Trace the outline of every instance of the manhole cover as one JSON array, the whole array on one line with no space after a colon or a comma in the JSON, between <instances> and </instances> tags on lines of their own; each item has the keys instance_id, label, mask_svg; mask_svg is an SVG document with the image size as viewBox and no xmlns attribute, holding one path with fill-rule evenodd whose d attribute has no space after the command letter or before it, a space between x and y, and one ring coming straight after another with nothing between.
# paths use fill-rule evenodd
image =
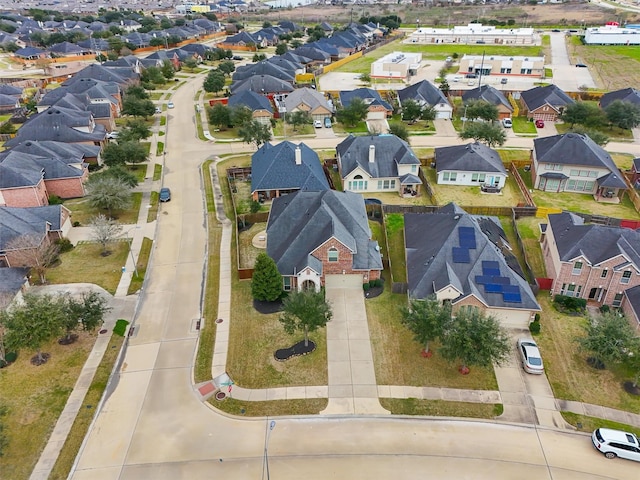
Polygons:
<instances>
[{"instance_id":1,"label":"manhole cover","mask_svg":"<svg viewBox=\"0 0 640 480\"><path fill-rule=\"evenodd\" d=\"M215 323L219 324L223 322L223 319L219 318L215 320Z\"/></svg>"},{"instance_id":2,"label":"manhole cover","mask_svg":"<svg viewBox=\"0 0 640 480\"><path fill-rule=\"evenodd\" d=\"M216 400L221 401L225 399L227 395L223 392L222 391L218 391L215 395Z\"/></svg>"}]
</instances>

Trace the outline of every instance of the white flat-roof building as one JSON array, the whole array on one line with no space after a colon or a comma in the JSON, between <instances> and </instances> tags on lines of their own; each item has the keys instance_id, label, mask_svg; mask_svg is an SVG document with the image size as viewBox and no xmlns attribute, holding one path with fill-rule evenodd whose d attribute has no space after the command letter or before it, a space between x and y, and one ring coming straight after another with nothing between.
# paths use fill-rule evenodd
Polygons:
<instances>
[{"instance_id":1,"label":"white flat-roof building","mask_svg":"<svg viewBox=\"0 0 640 480\"><path fill-rule=\"evenodd\" d=\"M640 29L636 28L621 27L613 25L607 25L599 27L586 28L584 39L585 44L594 45L640 45Z\"/></svg>"},{"instance_id":2,"label":"white flat-roof building","mask_svg":"<svg viewBox=\"0 0 640 480\"><path fill-rule=\"evenodd\" d=\"M521 45L534 44L536 40L533 28L501 28L499 29L494 26L487 26L477 23L472 23L465 26L455 26L452 28L420 28L413 32L404 43L419 43L424 44L447 43L470 44L508 44Z\"/></svg>"},{"instance_id":3,"label":"white flat-roof building","mask_svg":"<svg viewBox=\"0 0 640 480\"><path fill-rule=\"evenodd\" d=\"M422 57L422 53L393 52L377 60L371 64L371 78L407 79L411 76L416 75L421 63Z\"/></svg>"},{"instance_id":4,"label":"white flat-roof building","mask_svg":"<svg viewBox=\"0 0 640 480\"><path fill-rule=\"evenodd\" d=\"M471 73L485 76L490 75L522 75L540 77L544 76L545 57L506 56L488 55L470 55L465 55L460 59L459 66L459 73L463 74L467 74Z\"/></svg>"}]
</instances>

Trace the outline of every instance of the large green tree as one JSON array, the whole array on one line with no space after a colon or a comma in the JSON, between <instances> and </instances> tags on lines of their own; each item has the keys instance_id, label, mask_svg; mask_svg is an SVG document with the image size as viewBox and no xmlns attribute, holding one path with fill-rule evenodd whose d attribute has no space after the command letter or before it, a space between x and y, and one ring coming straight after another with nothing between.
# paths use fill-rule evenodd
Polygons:
<instances>
[{"instance_id":1,"label":"large green tree","mask_svg":"<svg viewBox=\"0 0 640 480\"><path fill-rule=\"evenodd\" d=\"M487 122L467 122L463 131L459 133L460 138L465 139L471 138L477 141L485 142L489 147L500 146L504 144L506 140L506 135L503 129L499 125L495 125Z\"/></svg>"},{"instance_id":2,"label":"large green tree","mask_svg":"<svg viewBox=\"0 0 640 480\"><path fill-rule=\"evenodd\" d=\"M123 104L122 113L128 115L146 117L152 116L155 112L156 108L154 104L151 100L146 99L142 99L135 97L130 96L126 96L123 100Z\"/></svg>"},{"instance_id":3,"label":"large green tree","mask_svg":"<svg viewBox=\"0 0 640 480\"><path fill-rule=\"evenodd\" d=\"M215 93L219 92L224 88L225 82L225 78L224 74L220 71L216 70L212 70L205 79L203 83L203 87L206 92Z\"/></svg>"},{"instance_id":4,"label":"large green tree","mask_svg":"<svg viewBox=\"0 0 640 480\"><path fill-rule=\"evenodd\" d=\"M95 208L106 210L110 218L113 210L122 210L128 208L131 204L131 187L126 183L114 177L101 177L97 178L92 178L86 183L87 199L90 205Z\"/></svg>"},{"instance_id":5,"label":"large green tree","mask_svg":"<svg viewBox=\"0 0 640 480\"><path fill-rule=\"evenodd\" d=\"M368 107L362 99L358 98L353 98L347 107L339 108L336 113L336 118L339 122L351 127L355 127L357 123L363 120L366 116L368 111Z\"/></svg>"},{"instance_id":6,"label":"large green tree","mask_svg":"<svg viewBox=\"0 0 640 480\"><path fill-rule=\"evenodd\" d=\"M263 124L256 120L253 120L244 124L239 128L238 133L243 142L249 144L254 143L257 149L263 144L271 140L272 136L270 128L268 125Z\"/></svg>"},{"instance_id":7,"label":"large green tree","mask_svg":"<svg viewBox=\"0 0 640 480\"><path fill-rule=\"evenodd\" d=\"M283 286L282 277L278 270L275 261L265 253L260 253L257 258L254 266L254 270L251 283L252 295L255 300L272 302L277 300L283 295Z\"/></svg>"},{"instance_id":8,"label":"large green tree","mask_svg":"<svg viewBox=\"0 0 640 480\"><path fill-rule=\"evenodd\" d=\"M231 123L234 127L238 127L246 123L250 122L253 118L253 114L250 108L244 105L238 105L230 108L230 117Z\"/></svg>"},{"instance_id":9,"label":"large green tree","mask_svg":"<svg viewBox=\"0 0 640 480\"><path fill-rule=\"evenodd\" d=\"M561 119L572 127L576 124L579 124L585 127L598 128L606 123L606 115L598 106L590 103L580 101L575 103L568 105L564 110L560 116Z\"/></svg>"},{"instance_id":10,"label":"large green tree","mask_svg":"<svg viewBox=\"0 0 640 480\"><path fill-rule=\"evenodd\" d=\"M492 122L498 120L499 113L496 105L490 103L484 100L473 100L468 102L465 106L466 117L469 119L480 119L488 122Z\"/></svg>"},{"instance_id":11,"label":"large green tree","mask_svg":"<svg viewBox=\"0 0 640 480\"><path fill-rule=\"evenodd\" d=\"M146 161L148 153L144 145L136 141L120 141L116 144L110 144L105 147L103 151L102 156L105 164L109 166L122 165L126 163L140 163Z\"/></svg>"},{"instance_id":12,"label":"large green tree","mask_svg":"<svg viewBox=\"0 0 640 480\"><path fill-rule=\"evenodd\" d=\"M421 300L412 299L408 307L406 306L401 308L402 321L414 335L414 339L424 346L424 351L429 354L429 342L439 339L451 320L451 311L450 304L443 304L434 296L429 296L427 299Z\"/></svg>"},{"instance_id":13,"label":"large green tree","mask_svg":"<svg viewBox=\"0 0 640 480\"><path fill-rule=\"evenodd\" d=\"M389 124L389 133L396 136L401 139L408 142L409 140L409 133L407 127L402 123L397 122L393 122Z\"/></svg>"},{"instance_id":14,"label":"large green tree","mask_svg":"<svg viewBox=\"0 0 640 480\"><path fill-rule=\"evenodd\" d=\"M494 316L485 316L480 310L461 307L455 312L455 316L448 325L441 337L442 346L439 351L445 359L452 362L457 361L461 362L461 371L465 371L470 366L489 367L494 364L501 364L508 356L511 346L510 336Z\"/></svg>"},{"instance_id":15,"label":"large green tree","mask_svg":"<svg viewBox=\"0 0 640 480\"><path fill-rule=\"evenodd\" d=\"M286 114L286 122L293 125L294 131L298 131L298 127L306 124L310 124L312 121L311 115L306 111L299 110L291 113Z\"/></svg>"},{"instance_id":16,"label":"large green tree","mask_svg":"<svg viewBox=\"0 0 640 480\"><path fill-rule=\"evenodd\" d=\"M422 113L422 106L416 101L412 99L406 99L402 104L402 120L407 121L411 124L415 123L421 117Z\"/></svg>"},{"instance_id":17,"label":"large green tree","mask_svg":"<svg viewBox=\"0 0 640 480\"><path fill-rule=\"evenodd\" d=\"M308 346L308 334L324 326L332 317L332 312L330 306L325 300L323 292L316 292L311 290L301 291L291 291L283 303L283 312L279 319L288 334L293 334L297 331L304 331L304 336L305 346Z\"/></svg>"},{"instance_id":18,"label":"large green tree","mask_svg":"<svg viewBox=\"0 0 640 480\"><path fill-rule=\"evenodd\" d=\"M206 110L208 122L213 125L218 127L220 130L224 130L227 126L231 124L231 113L229 107L220 103L216 103L211 107L207 107Z\"/></svg>"},{"instance_id":19,"label":"large green tree","mask_svg":"<svg viewBox=\"0 0 640 480\"><path fill-rule=\"evenodd\" d=\"M47 360L49 356L41 351L42 347L47 343L60 335L64 331L65 303L63 297L39 296L31 294L25 294L23 303L1 313L4 317L1 323L5 325L7 330L6 337L6 345L13 350L27 349L37 351L33 363L37 365L43 365Z\"/></svg>"},{"instance_id":20,"label":"large green tree","mask_svg":"<svg viewBox=\"0 0 640 480\"><path fill-rule=\"evenodd\" d=\"M589 322L585 329L585 336L578 339L581 350L587 353L592 358L599 363L605 364L610 363L620 363L625 359L628 354L628 348L631 344L635 334L627 319L616 312L609 312L594 316L589 316Z\"/></svg>"},{"instance_id":21,"label":"large green tree","mask_svg":"<svg viewBox=\"0 0 640 480\"><path fill-rule=\"evenodd\" d=\"M624 129L629 129L637 127L640 123L640 106L629 102L624 102L620 100L616 100L605 108L605 113L609 122L614 126Z\"/></svg>"}]
</instances>

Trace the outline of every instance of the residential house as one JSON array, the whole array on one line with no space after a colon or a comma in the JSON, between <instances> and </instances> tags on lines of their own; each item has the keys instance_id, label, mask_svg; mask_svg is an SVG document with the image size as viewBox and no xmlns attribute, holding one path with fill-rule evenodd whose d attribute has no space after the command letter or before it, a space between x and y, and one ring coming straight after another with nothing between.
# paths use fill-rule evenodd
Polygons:
<instances>
[{"instance_id":1,"label":"residential house","mask_svg":"<svg viewBox=\"0 0 640 480\"><path fill-rule=\"evenodd\" d=\"M605 93L601 98L599 104L602 109L606 109L611 103L617 100L634 104L635 105L640 106L640 92L634 88L630 87L623 89Z\"/></svg>"},{"instance_id":2,"label":"residential house","mask_svg":"<svg viewBox=\"0 0 640 480\"><path fill-rule=\"evenodd\" d=\"M48 48L48 51L52 57L64 57L81 56L88 55L92 53L90 49L86 49L74 43L68 42L66 41L61 43L55 44Z\"/></svg>"},{"instance_id":3,"label":"residential house","mask_svg":"<svg viewBox=\"0 0 640 480\"><path fill-rule=\"evenodd\" d=\"M0 110L3 114L7 113L11 113L19 109L20 109L20 100L14 96L0 94Z\"/></svg>"},{"instance_id":4,"label":"residential house","mask_svg":"<svg viewBox=\"0 0 640 480\"><path fill-rule=\"evenodd\" d=\"M344 190L364 193L375 192L397 192L401 195L413 196L418 194L422 181L419 177L420 162L407 142L394 135L385 134L376 136L356 136L350 135L336 147L338 167Z\"/></svg>"},{"instance_id":5,"label":"residential house","mask_svg":"<svg viewBox=\"0 0 640 480\"><path fill-rule=\"evenodd\" d=\"M34 115L27 120L17 132L15 137L5 142L5 147L13 147L25 141L40 141L47 140L71 143L83 143L91 145L100 145L105 142L107 132L104 126L96 123L91 112L62 107L52 107L41 113Z\"/></svg>"},{"instance_id":6,"label":"residential house","mask_svg":"<svg viewBox=\"0 0 640 480\"><path fill-rule=\"evenodd\" d=\"M631 171L631 182L635 189L640 187L640 157L637 157L633 159Z\"/></svg>"},{"instance_id":7,"label":"residential house","mask_svg":"<svg viewBox=\"0 0 640 480\"><path fill-rule=\"evenodd\" d=\"M310 59L310 62L307 62L307 64L314 65L326 65L331 63L331 55L324 51L318 48L306 45L303 45L293 50L292 53L296 55Z\"/></svg>"},{"instance_id":8,"label":"residential house","mask_svg":"<svg viewBox=\"0 0 640 480\"><path fill-rule=\"evenodd\" d=\"M637 286L624 290L624 294L621 307L622 310L631 325L636 331L640 331L640 286Z\"/></svg>"},{"instance_id":9,"label":"residential house","mask_svg":"<svg viewBox=\"0 0 640 480\"><path fill-rule=\"evenodd\" d=\"M234 82L239 82L255 76L268 76L273 77L291 84L295 84L295 71L287 70L271 62L265 60L257 63L244 66L239 66L233 74L232 78Z\"/></svg>"},{"instance_id":10,"label":"residential house","mask_svg":"<svg viewBox=\"0 0 640 480\"><path fill-rule=\"evenodd\" d=\"M71 143L51 141L32 141L28 140L15 146L10 149L0 153L0 162L10 152L18 152L31 155L54 158L60 158L65 160L69 164L80 165L84 163L91 164L98 164L100 159L101 145L91 145L79 143Z\"/></svg>"},{"instance_id":11,"label":"residential house","mask_svg":"<svg viewBox=\"0 0 640 480\"><path fill-rule=\"evenodd\" d=\"M20 59L25 60L37 60L42 58L46 58L48 56L47 52L41 49L33 47L25 47L17 50L14 54L14 56Z\"/></svg>"},{"instance_id":12,"label":"residential house","mask_svg":"<svg viewBox=\"0 0 640 480\"><path fill-rule=\"evenodd\" d=\"M576 102L557 86L552 84L544 87L540 86L521 92L521 102L526 113L527 118L536 120L551 121L556 121L560 115L568 105Z\"/></svg>"},{"instance_id":13,"label":"residential house","mask_svg":"<svg viewBox=\"0 0 640 480\"><path fill-rule=\"evenodd\" d=\"M85 195L84 184L88 178L88 163L77 163L75 158L66 159L58 157L47 157L28 154L17 151L11 150L0 157L0 166L4 172L11 170L17 179L22 173L25 179L30 172L36 172L43 179L47 197L55 195L63 199L81 197ZM42 180L38 179L33 185L25 186L31 189L37 189ZM11 206L38 206L38 204L20 205L12 202L6 205Z\"/></svg>"},{"instance_id":14,"label":"residential house","mask_svg":"<svg viewBox=\"0 0 640 480\"><path fill-rule=\"evenodd\" d=\"M534 147L531 154L532 158L532 167L531 174L534 188L548 192L563 192L592 194L597 201L612 202L618 203L627 186L620 171L609 154L586 135L575 133L566 134L534 139Z\"/></svg>"},{"instance_id":15,"label":"residential house","mask_svg":"<svg viewBox=\"0 0 640 480\"><path fill-rule=\"evenodd\" d=\"M0 163L0 207L8 206L21 208L24 207L36 207L48 205L48 194L44 180L44 176L41 170L26 170L11 168Z\"/></svg>"},{"instance_id":16,"label":"residential house","mask_svg":"<svg viewBox=\"0 0 640 480\"><path fill-rule=\"evenodd\" d=\"M480 186L483 190L498 191L503 190L508 174L498 152L480 143L476 142L469 144L435 148L435 159L438 184L473 186Z\"/></svg>"},{"instance_id":17,"label":"residential house","mask_svg":"<svg viewBox=\"0 0 640 480\"><path fill-rule=\"evenodd\" d=\"M441 302L450 301L454 312L463 309L479 310L485 314L493 316L507 327L526 328L541 309L510 248L498 218L470 215L452 203L429 214L404 214L404 230L408 288L409 298L424 299L434 295Z\"/></svg>"},{"instance_id":18,"label":"residential house","mask_svg":"<svg viewBox=\"0 0 640 480\"><path fill-rule=\"evenodd\" d=\"M25 208L0 207L0 264L9 267L26 267L20 261L16 252L23 249L38 248L43 244L48 244L66 236L71 227L70 211L62 205L50 205L37 207ZM16 247L16 243L21 236L29 239L25 246Z\"/></svg>"},{"instance_id":19,"label":"residential house","mask_svg":"<svg viewBox=\"0 0 640 480\"><path fill-rule=\"evenodd\" d=\"M27 290L29 286L29 269L16 267L17 268L9 268L5 267L0 269L0 310L4 310L12 304L20 304L23 300L23 295ZM0 268L2 261L0 258Z\"/></svg>"},{"instance_id":20,"label":"residential house","mask_svg":"<svg viewBox=\"0 0 640 480\"><path fill-rule=\"evenodd\" d=\"M550 293L582 298L599 305L607 305L618 308L622 305L626 290L640 285L640 232L627 228L585 224L583 219L577 215L569 212L548 215L548 223L541 242L547 277L554 280Z\"/></svg>"},{"instance_id":21,"label":"residential house","mask_svg":"<svg viewBox=\"0 0 640 480\"><path fill-rule=\"evenodd\" d=\"M409 99L413 100L423 107L428 106L432 107L435 111L437 119L452 119L453 108L444 94L439 88L427 80L422 81L400 90L398 90L398 97L401 105Z\"/></svg>"},{"instance_id":22,"label":"residential house","mask_svg":"<svg viewBox=\"0 0 640 480\"><path fill-rule=\"evenodd\" d=\"M14 85L8 84L0 84L0 94L14 97L18 100L22 98L23 94L23 88Z\"/></svg>"},{"instance_id":23,"label":"residential house","mask_svg":"<svg viewBox=\"0 0 640 480\"><path fill-rule=\"evenodd\" d=\"M363 199L360 195L349 192L340 192L332 190L322 191L300 191L275 199L272 204L266 229L267 245L267 253L275 262L283 278L283 290L298 290L313 289L318 292L325 283L327 275L360 275L363 283L378 279L383 268L378 242L373 240Z\"/></svg>"},{"instance_id":24,"label":"residential house","mask_svg":"<svg viewBox=\"0 0 640 480\"><path fill-rule=\"evenodd\" d=\"M339 94L340 102L343 107L348 107L353 99L358 98L364 101L368 108L367 120L376 120L385 119L393 115L393 107L387 102L383 100L377 91L369 88L360 88L350 91L340 91Z\"/></svg>"},{"instance_id":25,"label":"residential house","mask_svg":"<svg viewBox=\"0 0 640 480\"><path fill-rule=\"evenodd\" d=\"M99 64L91 64L80 71L64 84L69 84L84 79L90 79L107 82L112 82L117 84L126 89L129 85L138 84L140 79L139 70L134 66L113 67Z\"/></svg>"},{"instance_id":26,"label":"residential house","mask_svg":"<svg viewBox=\"0 0 640 480\"><path fill-rule=\"evenodd\" d=\"M320 191L329 189L330 187L319 158L316 152L303 143L296 145L288 141L284 141L276 145L264 144L252 155L251 170L251 190L253 200L258 201L269 200L301 190Z\"/></svg>"},{"instance_id":27,"label":"residential house","mask_svg":"<svg viewBox=\"0 0 640 480\"><path fill-rule=\"evenodd\" d=\"M235 35L230 36L225 39L223 43L230 46L249 47L256 47L265 48L268 46L268 42L266 38L257 39L254 35L243 30Z\"/></svg>"},{"instance_id":28,"label":"residential house","mask_svg":"<svg viewBox=\"0 0 640 480\"><path fill-rule=\"evenodd\" d=\"M249 90L263 95L278 94L285 94L293 91L294 87L288 82L269 75L256 75L234 83L230 87L232 94L236 94L246 90Z\"/></svg>"},{"instance_id":29,"label":"residential house","mask_svg":"<svg viewBox=\"0 0 640 480\"><path fill-rule=\"evenodd\" d=\"M291 113L299 111L304 111L309 113L314 121L319 120L324 122L324 118L331 118L335 110L332 104L327 100L323 94L314 89L304 88L294 89L284 100L284 106L287 113Z\"/></svg>"},{"instance_id":30,"label":"residential house","mask_svg":"<svg viewBox=\"0 0 640 480\"><path fill-rule=\"evenodd\" d=\"M270 126L270 122L273 117L273 108L270 101L267 97L256 93L250 90L245 90L230 96L228 100L228 107L245 106L252 111L252 118L264 125Z\"/></svg>"},{"instance_id":31,"label":"residential house","mask_svg":"<svg viewBox=\"0 0 640 480\"><path fill-rule=\"evenodd\" d=\"M490 103L498 108L498 119L510 118L512 117L514 109L509 101L502 92L489 85L482 85L473 89L465 91L462 95L463 104L467 104L471 101L481 100Z\"/></svg>"}]
</instances>

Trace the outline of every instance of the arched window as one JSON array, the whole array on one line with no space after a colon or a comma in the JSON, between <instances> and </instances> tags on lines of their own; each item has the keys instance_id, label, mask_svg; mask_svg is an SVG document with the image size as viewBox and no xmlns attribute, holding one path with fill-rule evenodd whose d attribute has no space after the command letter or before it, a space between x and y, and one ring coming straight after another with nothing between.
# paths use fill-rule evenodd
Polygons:
<instances>
[{"instance_id":1,"label":"arched window","mask_svg":"<svg viewBox=\"0 0 640 480\"><path fill-rule=\"evenodd\" d=\"M337 262L339 258L339 254L338 250L334 247L331 247L328 251L328 261L331 262Z\"/></svg>"}]
</instances>

